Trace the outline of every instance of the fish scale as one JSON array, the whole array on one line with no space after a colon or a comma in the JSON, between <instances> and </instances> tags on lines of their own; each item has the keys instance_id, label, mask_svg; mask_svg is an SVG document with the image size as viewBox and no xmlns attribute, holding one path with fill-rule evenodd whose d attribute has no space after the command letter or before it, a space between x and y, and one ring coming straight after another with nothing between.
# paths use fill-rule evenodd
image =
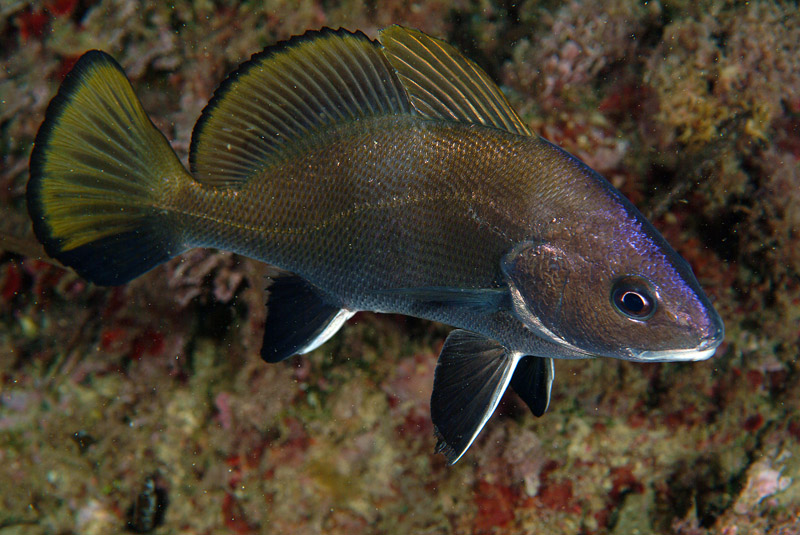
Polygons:
<instances>
[{"instance_id":1,"label":"fish scale","mask_svg":"<svg viewBox=\"0 0 800 535\"><path fill-rule=\"evenodd\" d=\"M510 244L537 229L524 229L511 218L515 212L532 207L520 197L498 198L497 191L503 191L501 178L488 185L481 170L494 167L490 157L472 166L458 165L469 152L495 154L481 138L481 132L458 125L428 125L424 128L438 132L419 135L421 118L407 118L376 121L375 134L362 133L348 140L332 134L323 146L311 145L292 154L236 190L208 189L191 182L166 203L181 213L198 219L198 224L185 224L192 229L191 246L212 246L233 250L303 274L311 281L327 287L327 277L342 278L341 271L349 274L348 286L384 287L388 279L403 287L441 283L480 288L499 276L499 259ZM433 155L427 144L433 135L440 137L439 147L452 138L450 155L440 148L427 166L405 164ZM404 258L381 253L381 248L416 251ZM478 240L493 246L473 250L468 248ZM495 243L499 228L506 229L504 242ZM474 135L475 143L464 143L462 135ZM379 138L378 149L364 142ZM397 166L392 152L404 155ZM330 165L334 160L347 161L347 165ZM318 180L322 172L326 173L325 180ZM522 140L535 145L536 139ZM397 261L406 262L398 270Z\"/></svg>"}]
</instances>

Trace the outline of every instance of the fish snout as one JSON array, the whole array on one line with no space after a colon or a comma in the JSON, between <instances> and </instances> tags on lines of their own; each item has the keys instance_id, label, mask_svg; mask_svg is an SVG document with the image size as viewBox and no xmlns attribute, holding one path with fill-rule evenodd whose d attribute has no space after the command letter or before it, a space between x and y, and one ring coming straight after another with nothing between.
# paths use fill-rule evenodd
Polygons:
<instances>
[{"instance_id":1,"label":"fish snout","mask_svg":"<svg viewBox=\"0 0 800 535\"><path fill-rule=\"evenodd\" d=\"M702 333L699 346L697 351L710 351L709 356L711 356L716 349L721 343L724 337L724 324L718 313L714 310L712 310L707 324Z\"/></svg>"},{"instance_id":2,"label":"fish snout","mask_svg":"<svg viewBox=\"0 0 800 535\"><path fill-rule=\"evenodd\" d=\"M699 361L709 359L720 345L724 337L724 326L721 317L711 308L705 322L700 326L695 326L697 345L684 349L662 350L647 350L631 353L630 360L654 362Z\"/></svg>"}]
</instances>

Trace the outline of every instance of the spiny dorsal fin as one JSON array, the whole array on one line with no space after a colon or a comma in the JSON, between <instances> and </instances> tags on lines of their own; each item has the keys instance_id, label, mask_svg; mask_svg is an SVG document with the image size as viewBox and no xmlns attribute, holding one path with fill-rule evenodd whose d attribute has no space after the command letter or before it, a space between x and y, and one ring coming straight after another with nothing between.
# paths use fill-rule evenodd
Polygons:
<instances>
[{"instance_id":1,"label":"spiny dorsal fin","mask_svg":"<svg viewBox=\"0 0 800 535\"><path fill-rule=\"evenodd\" d=\"M197 180L218 187L234 186L258 173L286 142L302 138L320 127L373 115L392 115L412 111L402 86L378 45L362 33L327 29L312 31L266 49L243 64L223 82L203 112L193 132L190 154L191 170Z\"/></svg>"},{"instance_id":2,"label":"spiny dorsal fin","mask_svg":"<svg viewBox=\"0 0 800 535\"><path fill-rule=\"evenodd\" d=\"M448 44L418 31L395 25L381 30L379 38L387 58L396 71L415 109L424 116L485 125L523 135L531 135L530 130L512 108L500 89L483 70Z\"/></svg>"}]
</instances>

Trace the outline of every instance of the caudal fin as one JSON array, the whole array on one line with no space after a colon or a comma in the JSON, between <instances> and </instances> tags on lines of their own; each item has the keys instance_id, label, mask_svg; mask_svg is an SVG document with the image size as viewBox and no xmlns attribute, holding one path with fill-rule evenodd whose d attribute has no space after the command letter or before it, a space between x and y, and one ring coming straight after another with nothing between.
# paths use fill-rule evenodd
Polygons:
<instances>
[{"instance_id":1,"label":"caudal fin","mask_svg":"<svg viewBox=\"0 0 800 535\"><path fill-rule=\"evenodd\" d=\"M110 285L122 284L185 250L179 222L164 205L164 199L190 178L165 138L147 117L122 69L112 57L100 51L90 51L83 55L66 78L48 107L45 119L37 135L30 163L30 177L27 187L27 205L36 235L49 255L74 269L85 278L97 284Z\"/></svg>"}]
</instances>

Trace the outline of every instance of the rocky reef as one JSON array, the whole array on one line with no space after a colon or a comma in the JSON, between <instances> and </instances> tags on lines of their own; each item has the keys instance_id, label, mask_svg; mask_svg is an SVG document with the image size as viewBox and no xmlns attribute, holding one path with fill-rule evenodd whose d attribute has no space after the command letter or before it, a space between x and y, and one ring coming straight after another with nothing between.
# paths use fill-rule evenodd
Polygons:
<instances>
[{"instance_id":1,"label":"rocky reef","mask_svg":"<svg viewBox=\"0 0 800 535\"><path fill-rule=\"evenodd\" d=\"M795 2L586 0L566 2L301 0L140 2L132 0L13 0L0 6L0 281L0 535L89 535L121 532L203 534L299 533L548 534L650 533L707 534L800 533L800 368L800 13ZM487 70L533 130L585 160L634 201L690 264L726 322L726 341L714 358L700 363L644 364L604 360L558 362L550 412L537 420L511 391L467 455L452 468L437 454L428 408L435 361L448 327L403 317L358 313L335 338L308 356L269 366L258 357L265 302L265 266L228 253L196 249L123 287L100 288L47 261L32 235L24 203L30 150L48 102L82 51L105 49L121 62L154 122L186 161L192 126L219 82L239 63L269 44L323 26L361 29L370 36L392 22L414 27L452 42Z\"/></svg>"}]
</instances>

